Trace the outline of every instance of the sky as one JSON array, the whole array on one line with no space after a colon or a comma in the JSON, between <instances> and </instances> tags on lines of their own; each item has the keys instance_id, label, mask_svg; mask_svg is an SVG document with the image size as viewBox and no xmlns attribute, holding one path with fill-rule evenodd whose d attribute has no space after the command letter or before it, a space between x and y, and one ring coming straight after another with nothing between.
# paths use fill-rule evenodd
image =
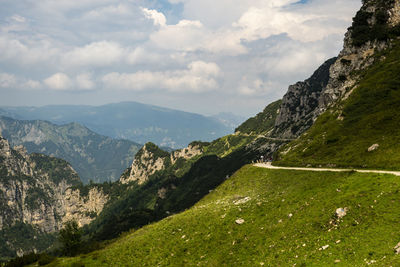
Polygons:
<instances>
[{"instance_id":1,"label":"sky","mask_svg":"<svg viewBox=\"0 0 400 267\"><path fill-rule=\"evenodd\" d=\"M338 54L342 47L344 35L362 2L358 0L146 0L0 0L0 106L36 106L66 104L99 105L124 101L134 101L209 115L221 112L228 112L249 117L259 112L268 104L282 97L290 84L306 79L326 60Z\"/></svg>"}]
</instances>

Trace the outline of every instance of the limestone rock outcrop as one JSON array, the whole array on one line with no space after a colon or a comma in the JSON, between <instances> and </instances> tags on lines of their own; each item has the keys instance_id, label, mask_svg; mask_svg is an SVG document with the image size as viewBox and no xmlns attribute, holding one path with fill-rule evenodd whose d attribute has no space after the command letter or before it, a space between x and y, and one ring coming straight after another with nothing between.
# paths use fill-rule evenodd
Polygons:
<instances>
[{"instance_id":1,"label":"limestone rock outcrop","mask_svg":"<svg viewBox=\"0 0 400 267\"><path fill-rule=\"evenodd\" d=\"M180 158L187 159L185 160L190 159L194 157L203 153L203 150L201 146L197 144L189 144L188 147L180 150L173 151L171 154L171 163L174 164Z\"/></svg>"},{"instance_id":2,"label":"limestone rock outcrop","mask_svg":"<svg viewBox=\"0 0 400 267\"><path fill-rule=\"evenodd\" d=\"M299 82L289 87L288 91L283 98L279 114L276 120L272 136L282 138L297 138L303 133L312 125L316 118L341 99L346 98L349 96L357 84L358 79L357 72L371 66L377 60L376 53L383 50L388 47L390 42L386 40L367 40L361 44L355 42L355 34L352 26L345 35L344 46L338 57L326 61L310 78L303 82ZM398 26L400 22L400 5L399 1L365 1L360 11L370 16L367 22L370 28L377 24L379 20L378 16L388 17L386 24L390 27Z\"/></svg>"},{"instance_id":3,"label":"limestone rock outcrop","mask_svg":"<svg viewBox=\"0 0 400 267\"><path fill-rule=\"evenodd\" d=\"M143 147L136 155L133 162L131 167L126 173L121 176L120 181L121 183L126 184L132 182L136 182L140 185L145 183L149 178L149 177L157 172L162 170L176 163L178 159L183 159L187 160L192 158L203 153L201 145L194 143L191 144L186 148L174 151L170 153L162 150L152 143L146 143Z\"/></svg>"},{"instance_id":4,"label":"limestone rock outcrop","mask_svg":"<svg viewBox=\"0 0 400 267\"><path fill-rule=\"evenodd\" d=\"M64 160L39 154L27 154L25 148L21 146L12 148L7 140L0 136L0 229L2 234L7 234L7 231L13 231L14 225L23 224L40 234L45 234L57 232L63 227L63 223L72 219L76 220L80 226L87 224L99 214L108 200L108 196L103 193L102 189L95 186L90 189L87 196L81 196L80 189L82 185L78 175L72 167ZM35 249L35 241L31 240L31 246L25 250L15 244L9 244L9 249L14 250L22 255Z\"/></svg>"},{"instance_id":5,"label":"limestone rock outcrop","mask_svg":"<svg viewBox=\"0 0 400 267\"><path fill-rule=\"evenodd\" d=\"M69 188L65 191L63 201L64 201L63 210L62 222L64 223L71 220L75 220L80 227L90 223L93 219L97 217L103 209L109 198L101 189L95 186L91 188L86 196L82 196L79 189L75 189Z\"/></svg>"},{"instance_id":6,"label":"limestone rock outcrop","mask_svg":"<svg viewBox=\"0 0 400 267\"><path fill-rule=\"evenodd\" d=\"M132 164L130 171L129 176L123 176L119 179L121 183L125 184L136 181L139 185L144 183L148 180L149 176L153 175L156 171L160 171L166 166L167 160L170 156L168 152L162 150L152 143L146 143L139 151L136 155Z\"/></svg>"}]
</instances>

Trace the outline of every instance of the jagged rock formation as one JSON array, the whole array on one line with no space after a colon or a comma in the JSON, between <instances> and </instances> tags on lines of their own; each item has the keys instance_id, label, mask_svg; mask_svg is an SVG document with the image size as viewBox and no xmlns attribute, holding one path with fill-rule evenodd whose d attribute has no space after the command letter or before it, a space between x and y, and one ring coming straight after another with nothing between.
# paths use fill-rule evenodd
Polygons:
<instances>
[{"instance_id":1,"label":"jagged rock formation","mask_svg":"<svg viewBox=\"0 0 400 267\"><path fill-rule=\"evenodd\" d=\"M28 153L40 153L55 157L61 158L69 162L78 173L83 182L88 183L90 179L95 182L114 181L118 179L120 175L131 163L132 158L141 146L128 140L118 140L100 135L77 123L72 123L65 125L56 125L46 121L33 121L17 120L0 116L0 134L9 141L12 146L22 145L27 148Z\"/></svg>"},{"instance_id":2,"label":"jagged rock formation","mask_svg":"<svg viewBox=\"0 0 400 267\"><path fill-rule=\"evenodd\" d=\"M294 138L307 129L313 124L314 116L314 111L319 107L319 101L322 91L328 84L331 66L336 61L336 57L328 60L308 79L303 82L299 82L289 87L288 91L283 98L275 124L273 135L282 138Z\"/></svg>"},{"instance_id":3,"label":"jagged rock formation","mask_svg":"<svg viewBox=\"0 0 400 267\"><path fill-rule=\"evenodd\" d=\"M189 147L179 150L173 151L171 154L171 164L175 164L177 160L181 158L187 160L192 158L203 153L203 149L201 145L194 143L192 143L187 146Z\"/></svg>"},{"instance_id":4,"label":"jagged rock formation","mask_svg":"<svg viewBox=\"0 0 400 267\"><path fill-rule=\"evenodd\" d=\"M337 58L331 59L326 62L315 72L311 78L303 82L298 83L289 87L287 94L283 98L281 108L275 123L275 128L272 135L276 137L285 138L296 138L306 131L313 123L317 117L327 110L330 106L335 104L339 99L348 97L356 85L358 80L357 71L362 70L372 65L376 59L374 55L378 52L388 47L389 32L395 30L400 20L400 12L399 1L365 1L363 6L355 18L353 24L349 29L345 36L343 49Z\"/></svg>"},{"instance_id":5,"label":"jagged rock formation","mask_svg":"<svg viewBox=\"0 0 400 267\"><path fill-rule=\"evenodd\" d=\"M131 167L130 170L129 176L124 176L124 175L120 178L120 182L123 184L136 181L140 185L147 181L149 176L153 174L157 171L159 171L163 169L167 163L167 159L169 160L170 156L168 152L162 150L152 143L146 143L139 151L136 155Z\"/></svg>"},{"instance_id":6,"label":"jagged rock formation","mask_svg":"<svg viewBox=\"0 0 400 267\"><path fill-rule=\"evenodd\" d=\"M97 217L103 209L109 198L101 189L97 187L91 188L86 196L82 196L81 190L77 189L68 188L65 192L63 198L64 201L63 210L62 222L64 223L71 220L75 220L80 227L90 223L93 219Z\"/></svg>"},{"instance_id":7,"label":"jagged rock formation","mask_svg":"<svg viewBox=\"0 0 400 267\"><path fill-rule=\"evenodd\" d=\"M79 183L79 177L72 167L62 160L52 158L37 154L29 155L19 147L18 151L11 148L8 142L4 138L0 137L0 154L1 160L0 167L1 171L0 196L1 203L0 216L0 228L12 225L18 221L33 225L45 232L53 232L59 230L61 226L61 221L57 219L62 213L63 208L62 201L64 192L68 187Z\"/></svg>"},{"instance_id":8,"label":"jagged rock formation","mask_svg":"<svg viewBox=\"0 0 400 267\"><path fill-rule=\"evenodd\" d=\"M121 176L120 181L123 184L125 184L136 181L140 185L144 184L148 179L152 175L158 171L161 171L174 164L180 159L188 160L192 158L203 153L203 150L201 145L195 142L192 143L186 148L174 151L169 153L161 149L153 143L146 143L143 147L136 155L131 167Z\"/></svg>"},{"instance_id":9,"label":"jagged rock formation","mask_svg":"<svg viewBox=\"0 0 400 267\"><path fill-rule=\"evenodd\" d=\"M69 164L63 160L39 154L28 154L23 146L18 146L13 149L7 140L0 136L0 239L14 231L17 224L32 230L35 236L43 235L59 231L65 222L74 218L81 226L87 224L101 212L108 198L100 189L95 187L90 190L87 196L81 197L79 189L73 189L69 187L81 185L79 176ZM12 243L8 242L5 246L7 251L15 251L20 255L33 250L43 245L35 242L43 242L33 238L23 242L25 247L18 243L22 240ZM3 245L1 253L5 250Z\"/></svg>"}]
</instances>

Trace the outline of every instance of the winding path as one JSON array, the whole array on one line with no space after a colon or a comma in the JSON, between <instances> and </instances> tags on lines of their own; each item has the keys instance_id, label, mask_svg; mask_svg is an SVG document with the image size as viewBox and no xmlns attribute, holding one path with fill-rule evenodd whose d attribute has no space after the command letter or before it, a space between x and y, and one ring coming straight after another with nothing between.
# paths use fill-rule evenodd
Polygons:
<instances>
[{"instance_id":1,"label":"winding path","mask_svg":"<svg viewBox=\"0 0 400 267\"><path fill-rule=\"evenodd\" d=\"M291 170L312 171L321 171L342 172L346 172L353 171L361 173L373 173L386 174L390 174L398 176L400 176L400 171L394 171L374 170L369 170L351 169L347 169L327 168L312 168L292 167L286 167L274 166L273 167L271 163L257 163L252 166L270 169L276 169Z\"/></svg>"}]
</instances>

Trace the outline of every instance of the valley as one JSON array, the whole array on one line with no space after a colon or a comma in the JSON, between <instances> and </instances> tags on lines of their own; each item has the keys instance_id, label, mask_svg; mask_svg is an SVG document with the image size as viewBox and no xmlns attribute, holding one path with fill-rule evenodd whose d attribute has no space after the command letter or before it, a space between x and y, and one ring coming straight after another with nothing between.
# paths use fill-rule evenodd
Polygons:
<instances>
[{"instance_id":1,"label":"valley","mask_svg":"<svg viewBox=\"0 0 400 267\"><path fill-rule=\"evenodd\" d=\"M336 57L327 59L306 79L289 86L282 98L267 105L261 112L233 129L235 119L229 114L220 114L219 119L129 102L100 106L47 106L40 108L2 108L0 122L0 256L4 266L334 266L400 266L400 62L400 1L364 0L345 36L343 48ZM103 167L103 174L112 162L119 165L119 174L111 179L88 182L90 175L79 178L78 173ZM217 75L218 69L213 65L207 65L209 75ZM140 146L130 141L112 139L106 136L131 139L144 144ZM85 126L74 123L59 125L75 119ZM190 65L197 74L207 72ZM71 165L66 161L55 157L71 157ZM99 164L79 165L79 160ZM306 5L309 1L302 1L292 5ZM169 26L161 19L161 28ZM80 151L79 157L70 151ZM43 145L50 143L53 150ZM50 156L37 153L49 152ZM59 238L66 233L68 238Z\"/></svg>"}]
</instances>

